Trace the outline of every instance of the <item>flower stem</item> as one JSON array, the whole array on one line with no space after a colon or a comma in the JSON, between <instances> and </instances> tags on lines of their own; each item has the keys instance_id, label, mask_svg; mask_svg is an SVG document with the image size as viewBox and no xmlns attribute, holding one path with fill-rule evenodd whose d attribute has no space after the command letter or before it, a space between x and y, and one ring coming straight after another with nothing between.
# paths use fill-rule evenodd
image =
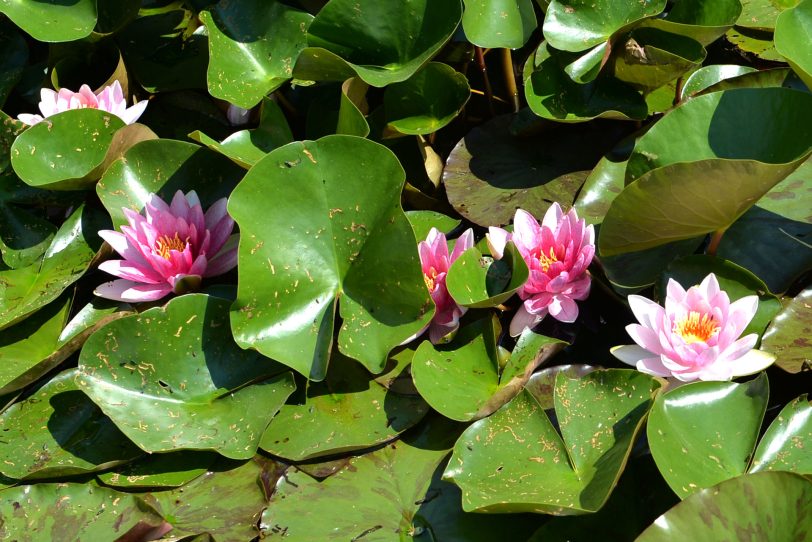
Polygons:
<instances>
[{"instance_id":1,"label":"flower stem","mask_svg":"<svg viewBox=\"0 0 812 542\"><path fill-rule=\"evenodd\" d=\"M485 93L488 103L489 109L491 116L495 116L495 112L493 100L493 94L492 89L488 75L484 56L484 52L482 48L477 46L475 49L475 55L477 63L481 71L485 88Z\"/></svg>"},{"instance_id":2,"label":"flower stem","mask_svg":"<svg viewBox=\"0 0 812 542\"><path fill-rule=\"evenodd\" d=\"M715 256L720 242L727 228L723 228L718 230L713 233L707 250L707 254Z\"/></svg>"},{"instance_id":3,"label":"flower stem","mask_svg":"<svg viewBox=\"0 0 812 542\"><path fill-rule=\"evenodd\" d=\"M513 107L514 113L519 111L520 107L519 96L511 53L510 48L504 48L502 51L502 56L503 68L506 85Z\"/></svg>"}]
</instances>

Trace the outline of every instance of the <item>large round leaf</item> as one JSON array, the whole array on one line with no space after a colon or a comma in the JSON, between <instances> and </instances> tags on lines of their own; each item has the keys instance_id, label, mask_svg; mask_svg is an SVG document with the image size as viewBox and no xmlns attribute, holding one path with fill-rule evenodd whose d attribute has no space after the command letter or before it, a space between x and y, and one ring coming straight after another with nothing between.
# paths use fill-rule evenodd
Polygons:
<instances>
[{"instance_id":1,"label":"large round leaf","mask_svg":"<svg viewBox=\"0 0 812 542\"><path fill-rule=\"evenodd\" d=\"M812 88L812 50L809 46L809 40L812 33L812 0L804 0L796 6L781 13L777 19L775 29L775 48L788 62L808 87Z\"/></svg>"},{"instance_id":2,"label":"large round leaf","mask_svg":"<svg viewBox=\"0 0 812 542\"><path fill-rule=\"evenodd\" d=\"M753 457L750 472L773 470L788 471L806 475L812 474L812 456L809 452L809 448L812 444L812 408L807 395L802 395L786 405L764 434Z\"/></svg>"},{"instance_id":3,"label":"large round leaf","mask_svg":"<svg viewBox=\"0 0 812 542\"><path fill-rule=\"evenodd\" d=\"M812 529L812 482L795 474L776 472L766 472L741 476L696 493L661 516L637 538L637 542L671 542L675 540L763 540L773 542L794 542L807 539Z\"/></svg>"},{"instance_id":4,"label":"large round leaf","mask_svg":"<svg viewBox=\"0 0 812 542\"><path fill-rule=\"evenodd\" d=\"M122 209L127 208L141 213L151 193L155 193L169 203L177 190L188 192L193 189L197 192L204 209L220 198L228 196L244 174L244 170L223 156L194 144L166 139L140 142L127 151L122 158L112 164L97 185L96 192L112 218L115 228L128 223Z\"/></svg>"},{"instance_id":5,"label":"large round leaf","mask_svg":"<svg viewBox=\"0 0 812 542\"><path fill-rule=\"evenodd\" d=\"M421 420L430 409L419 395L403 395L388 389L379 383L385 379L396 378L405 368L399 364L375 379L360 365L334 352L326 380L305 386L285 404L266 430L259 445L263 450L276 456L295 461L301 461L332 454L343 453L371 447L392 439Z\"/></svg>"},{"instance_id":6,"label":"large round leaf","mask_svg":"<svg viewBox=\"0 0 812 542\"><path fill-rule=\"evenodd\" d=\"M679 162L691 162L716 158L731 160L755 160L770 166L780 166L794 162L808 153L812 145L812 94L781 88L744 88L708 94L689 100L666 115L638 140L627 167L627 180L638 179L648 171Z\"/></svg>"},{"instance_id":7,"label":"large round leaf","mask_svg":"<svg viewBox=\"0 0 812 542\"><path fill-rule=\"evenodd\" d=\"M292 144L276 149L255 165L234 192L229 200L229 211L241 228L238 297L232 309L232 326L237 342L245 348L254 348L316 381L325 378L333 338L337 305L343 321L337 342L342 353L363 363L372 373L383 370L389 351L425 326L433 315L433 307L421 273L414 234L399 202L405 175L395 156L383 146L358 137L338 135Z\"/></svg>"},{"instance_id":8,"label":"large round leaf","mask_svg":"<svg viewBox=\"0 0 812 542\"><path fill-rule=\"evenodd\" d=\"M730 227L739 218L760 198L787 176L807 158L803 153L800 158L786 164L769 164L756 160L707 159L689 162L679 162L648 171L625 188L613 201L602 224L598 243L601 255L610 256L652 248L671 242L690 239Z\"/></svg>"},{"instance_id":9,"label":"large round leaf","mask_svg":"<svg viewBox=\"0 0 812 542\"><path fill-rule=\"evenodd\" d=\"M466 251L456 259L446 275L446 283L449 293L459 305L475 308L496 307L509 299L527 280L529 276L527 265L513 242L506 246L502 259L496 260L483 256L476 247Z\"/></svg>"},{"instance_id":10,"label":"large round leaf","mask_svg":"<svg viewBox=\"0 0 812 542\"><path fill-rule=\"evenodd\" d=\"M160 528L163 524L163 519L153 508L143 506L138 496L120 492L91 484L54 483L14 487L0 492L0 533L5 537L12 536L21 542L98 540L126 540L129 532L135 541L152 528L157 528L157 537L167 532L168 528Z\"/></svg>"},{"instance_id":11,"label":"large round leaf","mask_svg":"<svg viewBox=\"0 0 812 542\"><path fill-rule=\"evenodd\" d=\"M401 134L417 135L433 133L445 126L453 120L465 105L470 95L470 89L466 77L446 64L435 62L431 62L406 81L388 86L384 94L384 105L388 124L386 128Z\"/></svg>"},{"instance_id":12,"label":"large round leaf","mask_svg":"<svg viewBox=\"0 0 812 542\"><path fill-rule=\"evenodd\" d=\"M503 370L500 366L495 342L498 329L494 329L490 317L463 327L450 344L435 346L425 340L418 349L411 364L415 387L431 406L446 417L460 421L469 421L490 415L520 392L536 368L563 348L566 343L525 329Z\"/></svg>"},{"instance_id":13,"label":"large round leaf","mask_svg":"<svg viewBox=\"0 0 812 542\"><path fill-rule=\"evenodd\" d=\"M631 119L642 120L647 116L647 107L644 98L633 88L612 77L601 76L585 84L580 84L572 80L563 67L571 62L571 55L563 55L552 50L543 42L536 52L528 58L524 72L524 90L527 103L534 113L544 118L564 122L584 122L597 118Z\"/></svg>"},{"instance_id":14,"label":"large round leaf","mask_svg":"<svg viewBox=\"0 0 812 542\"><path fill-rule=\"evenodd\" d=\"M444 475L463 490L463 510L487 512L536 512L560 515L594 512L601 508L617 482L638 432L653 400L662 385L662 381L632 370L594 371L580 378L569 379L564 372L557 374L555 392L555 412L561 429L561 436L528 388L492 416L476 422L465 431L455 445L454 452Z\"/></svg>"},{"instance_id":15,"label":"large round leaf","mask_svg":"<svg viewBox=\"0 0 812 542\"><path fill-rule=\"evenodd\" d=\"M682 498L726 480L745 473L757 441L767 404L769 389L767 377L762 373L758 378L742 384L727 382L696 382L679 387L661 396L655 403L650 414L647 430L650 449L661 473L674 492Z\"/></svg>"},{"instance_id":16,"label":"large round leaf","mask_svg":"<svg viewBox=\"0 0 812 542\"><path fill-rule=\"evenodd\" d=\"M777 297L771 293L763 281L745 269L731 262L708 255L692 255L673 261L665 270L658 285L661 299L665 299L668 280L673 278L685 288L700 284L709 273L714 273L718 280L721 288L729 297L730 301L734 301L746 296L754 295L758 296L758 309L753 318L741 334L743 336L751 333L762 334L768 324L781 309L781 304Z\"/></svg>"},{"instance_id":17,"label":"large round leaf","mask_svg":"<svg viewBox=\"0 0 812 542\"><path fill-rule=\"evenodd\" d=\"M70 215L57 232L42 259L27 267L12 270L0 271L0 330L18 321L54 300L69 286L82 276L102 243L96 232L107 224L102 214L81 206Z\"/></svg>"},{"instance_id":18,"label":"large round leaf","mask_svg":"<svg viewBox=\"0 0 812 542\"><path fill-rule=\"evenodd\" d=\"M763 349L776 355L777 359L776 364L783 369L793 373L812 370L812 343L810 339L812 335L812 288L806 288L788 303L786 307L776 316L764 334L762 342Z\"/></svg>"},{"instance_id":19,"label":"large round leaf","mask_svg":"<svg viewBox=\"0 0 812 542\"><path fill-rule=\"evenodd\" d=\"M618 30L639 20L659 14L666 6L665 0L654 0L642 2L619 2L611 0L570 0L566 2L558 0L552 0L547 10L543 26L544 36L550 45L560 50L576 52L583 51L606 41Z\"/></svg>"},{"instance_id":20,"label":"large round leaf","mask_svg":"<svg viewBox=\"0 0 812 542\"><path fill-rule=\"evenodd\" d=\"M23 401L16 403L0 415L0 430L4 436L0 444L0 454L5 459L0 466L0 472L6 476L18 479L36 479L69 476L102 470L133 459L143 454L99 409L74 383L76 369L71 369L54 377L32 395Z\"/></svg>"},{"instance_id":21,"label":"large round leaf","mask_svg":"<svg viewBox=\"0 0 812 542\"><path fill-rule=\"evenodd\" d=\"M464 0L465 8L462 19L462 25L466 38L472 43L484 48L509 48L516 49L521 47L527 42L537 25L537 21L532 0Z\"/></svg>"},{"instance_id":22,"label":"large round leaf","mask_svg":"<svg viewBox=\"0 0 812 542\"><path fill-rule=\"evenodd\" d=\"M29 128L16 139L11 149L11 163L18 176L31 186L62 190L70 190L91 187L103 173L101 168L116 132L126 125L119 117L101 110L86 108L59 113Z\"/></svg>"},{"instance_id":23,"label":"large round leaf","mask_svg":"<svg viewBox=\"0 0 812 542\"><path fill-rule=\"evenodd\" d=\"M330 0L318 13L308 29L307 40L308 47L302 51L295 65L293 74L297 79L321 81L328 80L343 80L356 75L372 86L381 87L408 79L424 64L432 58L452 36L462 16L461 0L411 0L393 3L383 3L378 0Z\"/></svg>"},{"instance_id":24,"label":"large round leaf","mask_svg":"<svg viewBox=\"0 0 812 542\"><path fill-rule=\"evenodd\" d=\"M77 383L129 438L145 451L158 452L183 449L212 450L231 458L251 458L256 451L260 438L268 423L295 388L290 372L279 375L282 367L253 352L240 350L232 340L228 325L228 301L200 294L191 294L173 299L166 305L112 322L91 336L82 348ZM150 340L131 340L141 335Z\"/></svg>"},{"instance_id":25,"label":"large round leaf","mask_svg":"<svg viewBox=\"0 0 812 542\"><path fill-rule=\"evenodd\" d=\"M406 437L375 452L351 459L348 465L325 480L320 482L302 472L287 472L277 484L269 505L263 513L260 528L264 538L281 538L289 542L368 540L412 540L429 542L436 540L457 540L469 542L488 542L499 539L507 532L518 540L525 540L539 520L525 516L487 516L461 512L459 489L439 479L444 460L461 428L437 416L423 425L420 433L410 432ZM313 503L329 503L321 507Z\"/></svg>"},{"instance_id":26,"label":"large round leaf","mask_svg":"<svg viewBox=\"0 0 812 542\"><path fill-rule=\"evenodd\" d=\"M443 175L443 180L449 201L460 214L472 222L484 226L505 225L512 219L517 208L521 208L540 218L554 201L567 207L573 200L586 175L585 170L591 169L625 132L622 127L606 125L586 125L572 126L548 123L543 133L530 137L512 135L509 128L512 116L501 116L470 131L450 153Z\"/></svg>"},{"instance_id":27,"label":"large round leaf","mask_svg":"<svg viewBox=\"0 0 812 542\"><path fill-rule=\"evenodd\" d=\"M35 40L47 42L66 42L80 39L89 35L96 24L97 18L96 0L72 0L67 2L63 0L0 0L0 12L6 15L16 24L31 35Z\"/></svg>"},{"instance_id":28,"label":"large round leaf","mask_svg":"<svg viewBox=\"0 0 812 542\"><path fill-rule=\"evenodd\" d=\"M208 30L210 59L208 69L208 89L212 95L242 107L249 108L260 102L264 96L276 89L291 77L293 66L299 53L305 46L305 38L307 27L313 17L307 13L289 7L275 0L244 0L240 2L219 3L207 10L200 13L201 20Z\"/></svg>"}]
</instances>

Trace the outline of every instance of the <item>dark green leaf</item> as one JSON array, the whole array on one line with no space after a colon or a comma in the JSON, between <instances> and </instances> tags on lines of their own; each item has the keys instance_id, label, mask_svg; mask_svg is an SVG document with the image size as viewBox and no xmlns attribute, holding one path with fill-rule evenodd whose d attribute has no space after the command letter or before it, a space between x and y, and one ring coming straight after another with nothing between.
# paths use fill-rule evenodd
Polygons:
<instances>
[{"instance_id":1,"label":"dark green leaf","mask_svg":"<svg viewBox=\"0 0 812 542\"><path fill-rule=\"evenodd\" d=\"M532 0L464 0L465 8L462 19L462 25L467 39L472 43L484 48L509 48L516 49L522 47L527 42L537 25L537 21Z\"/></svg>"},{"instance_id":2,"label":"dark green leaf","mask_svg":"<svg viewBox=\"0 0 812 542\"><path fill-rule=\"evenodd\" d=\"M776 355L777 359L776 364L784 370L794 373L812 370L812 324L812 288L807 288L790 301L787 305L774 319L763 336L762 345L763 349Z\"/></svg>"}]
</instances>

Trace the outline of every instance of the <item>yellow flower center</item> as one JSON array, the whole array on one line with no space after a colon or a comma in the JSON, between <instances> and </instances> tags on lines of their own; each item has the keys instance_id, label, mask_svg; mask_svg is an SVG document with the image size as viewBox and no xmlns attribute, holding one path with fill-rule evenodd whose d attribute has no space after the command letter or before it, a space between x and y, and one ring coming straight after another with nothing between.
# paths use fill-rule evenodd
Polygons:
<instances>
[{"instance_id":1,"label":"yellow flower center","mask_svg":"<svg viewBox=\"0 0 812 542\"><path fill-rule=\"evenodd\" d=\"M696 311L690 311L689 313L674 324L673 332L681 336L686 344L690 344L698 342L707 342L720 328L719 324L713 316L706 314L701 314Z\"/></svg>"},{"instance_id":2,"label":"yellow flower center","mask_svg":"<svg viewBox=\"0 0 812 542\"><path fill-rule=\"evenodd\" d=\"M186 248L187 242L180 239L177 233L172 239L168 235L164 235L158 238L156 241L154 249L155 253L164 258L169 259L171 250L175 250L181 252Z\"/></svg>"},{"instance_id":3,"label":"yellow flower center","mask_svg":"<svg viewBox=\"0 0 812 542\"><path fill-rule=\"evenodd\" d=\"M559 261L553 247L550 247L548 254L543 253L545 252L540 251L538 259L543 271L547 272L552 264Z\"/></svg>"},{"instance_id":4,"label":"yellow flower center","mask_svg":"<svg viewBox=\"0 0 812 542\"><path fill-rule=\"evenodd\" d=\"M433 292L435 286L435 282L438 275L437 271L434 267L430 267L428 273L424 273L424 280L429 292Z\"/></svg>"}]
</instances>

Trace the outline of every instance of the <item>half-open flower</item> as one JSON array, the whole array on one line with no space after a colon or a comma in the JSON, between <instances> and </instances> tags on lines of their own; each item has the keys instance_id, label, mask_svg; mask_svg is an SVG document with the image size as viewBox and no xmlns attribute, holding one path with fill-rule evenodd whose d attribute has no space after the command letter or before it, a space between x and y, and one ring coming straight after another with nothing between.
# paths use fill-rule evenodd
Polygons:
<instances>
[{"instance_id":1,"label":"half-open flower","mask_svg":"<svg viewBox=\"0 0 812 542\"><path fill-rule=\"evenodd\" d=\"M432 227L425 241L418 242L418 249L426 285L436 306L436 312L429 326L429 337L431 342L436 344L449 334L455 331L459 325L459 319L468 309L458 305L449 293L446 284L446 275L452 263L464 252L473 246L474 242L473 231L469 228L457 239L452 252L449 256L446 235Z\"/></svg>"},{"instance_id":2,"label":"half-open flower","mask_svg":"<svg viewBox=\"0 0 812 542\"><path fill-rule=\"evenodd\" d=\"M220 198L204 213L197 195L193 190L186 195L178 190L169 205L152 193L145 207L145 217L127 208L123 209L130 226L122 226L121 232L103 230L98 233L125 259L104 261L98 268L120 278L99 286L94 293L105 298L129 302L139 302L157 300L172 292L179 294L198 288L203 277L219 275L233 268L237 262L238 235L231 236L234 222L226 211L227 198Z\"/></svg>"},{"instance_id":3,"label":"half-open flower","mask_svg":"<svg viewBox=\"0 0 812 542\"><path fill-rule=\"evenodd\" d=\"M731 303L726 292L721 290L716 276L711 272L701 283L686 290L673 279L669 280L664 307L642 296L632 295L628 298L630 306L639 323L627 326L628 333L637 344L614 347L611 352L620 360L636 367L639 371L659 376L670 377L687 382L698 380L729 380L734 377L757 373L772 364L775 359L772 355L754 348L758 338L757 333L739 337L757 312L759 298L753 294Z\"/></svg>"},{"instance_id":4,"label":"half-open flower","mask_svg":"<svg viewBox=\"0 0 812 542\"><path fill-rule=\"evenodd\" d=\"M103 110L118 116L127 124L132 124L139 118L146 108L148 103L145 99L128 108L121 86L118 81L104 88L98 95L94 94L88 85L82 85L77 93L65 88L56 91L45 88L41 89L41 100L39 104L39 108L42 115L30 114L20 114L17 119L28 125L37 124L46 118L61 112L75 109L90 108Z\"/></svg>"},{"instance_id":5,"label":"half-open flower","mask_svg":"<svg viewBox=\"0 0 812 542\"><path fill-rule=\"evenodd\" d=\"M517 292L523 303L510 323L510 336L518 336L526 326L532 328L548 314L561 322L574 322L579 312L576 301L585 299L590 292L591 278L586 271L595 254L594 227L578 217L575 208L564 214L558 203L554 203L545 214L541 224L528 212L518 209L514 217L514 229L512 233L500 228L490 227L487 236L489 246L493 256L500 260L508 240L513 242L529 268L529 279Z\"/></svg>"}]
</instances>

